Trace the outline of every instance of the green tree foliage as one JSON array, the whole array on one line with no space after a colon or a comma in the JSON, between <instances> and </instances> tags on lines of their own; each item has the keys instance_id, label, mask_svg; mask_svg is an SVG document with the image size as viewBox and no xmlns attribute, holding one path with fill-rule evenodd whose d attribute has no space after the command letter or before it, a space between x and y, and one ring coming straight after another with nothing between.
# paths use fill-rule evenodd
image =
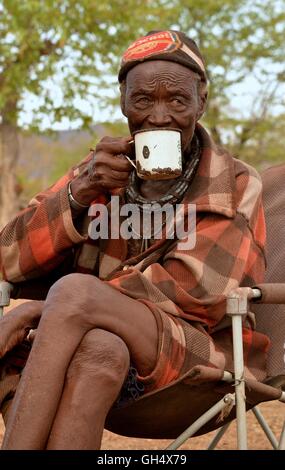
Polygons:
<instances>
[{"instance_id":1,"label":"green tree foliage","mask_svg":"<svg viewBox=\"0 0 285 470\"><path fill-rule=\"evenodd\" d=\"M0 0L0 137L1 141L0 164L0 208L7 208L5 218L9 218L16 207L14 171L18 156L17 137L19 118L25 109L24 103L28 96L35 99L34 114L30 129L41 129L43 118L47 116L51 124L59 123L67 118L82 127L101 121L100 111L94 107L94 98L105 109L109 103L118 103L118 90L114 93L115 77L122 52L133 39L152 29L170 28L183 30L196 40L205 57L210 84L210 101L205 122L218 142L227 144L241 157L257 163L272 159L279 160L282 128L279 122L284 122L284 56L285 0L185 0L76 0ZM254 89L248 103L233 106L234 86L247 80L249 76L255 76ZM52 93L57 85L57 94ZM4 222L0 216L0 225Z\"/></svg>"},{"instance_id":2,"label":"green tree foliage","mask_svg":"<svg viewBox=\"0 0 285 470\"><path fill-rule=\"evenodd\" d=\"M138 35L145 33L145 28L152 28L158 19L156 7L152 7L152 2L141 2L134 0L99 1L95 0L45 0L44 2L36 0L1 0L0 5L0 82L1 86L0 99L1 112L6 113L6 119L18 125L18 116L23 107L23 92L30 92L38 97L39 105L37 111L49 113L51 122L58 122L63 117L67 116L71 119L81 118L84 125L91 121L92 116L87 116L74 105L74 97L88 99L89 95L103 97L98 85L102 83L103 75L117 63L122 51L130 41ZM55 98L60 101L60 106L51 97L50 86L54 83L60 83L62 96ZM35 116L34 125L40 125L39 119ZM10 102L10 113L6 107Z\"/></svg>"},{"instance_id":3,"label":"green tree foliage","mask_svg":"<svg viewBox=\"0 0 285 470\"><path fill-rule=\"evenodd\" d=\"M146 28L152 28L157 22L158 16L157 7L149 1L143 2L136 0L99 1L95 0L0 0L0 141L1 145L0 162L0 226L8 220L16 209L17 204L14 173L19 151L17 129L20 114L23 109L23 98L27 92L38 99L31 128L36 129L40 127L43 116L48 114L51 123L59 122L66 117L72 121L79 118L79 125L88 126L94 119L92 112L87 113L76 105L75 100L102 97L103 78L106 79L106 68L110 68L128 42L139 34L144 34ZM60 96L53 96L51 92L53 83L60 84ZM162 26L167 25L161 21Z\"/></svg>"},{"instance_id":4,"label":"green tree foliage","mask_svg":"<svg viewBox=\"0 0 285 470\"><path fill-rule=\"evenodd\" d=\"M258 162L260 157L260 147L265 148L260 139L264 142L265 138L274 141L278 134L279 125L272 127L277 115L284 113L285 69L284 62L285 0L215 0L170 0L164 3L179 13L176 23L183 30L196 40L200 47L206 60L210 82L210 100L205 121L218 142L226 143L245 160L249 156L247 146L251 148L250 160ZM252 76L251 94L248 98L248 103L244 100L233 109L232 102L235 86L246 82ZM278 157L275 151L274 155L267 154L267 160ZM256 144L256 159L254 156Z\"/></svg>"}]
</instances>

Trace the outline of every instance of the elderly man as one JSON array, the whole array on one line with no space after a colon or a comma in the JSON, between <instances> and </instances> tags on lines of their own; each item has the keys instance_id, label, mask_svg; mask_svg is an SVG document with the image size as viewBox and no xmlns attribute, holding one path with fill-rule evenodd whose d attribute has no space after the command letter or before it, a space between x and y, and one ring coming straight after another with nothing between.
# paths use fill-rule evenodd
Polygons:
<instances>
[{"instance_id":1,"label":"elderly man","mask_svg":"<svg viewBox=\"0 0 285 470\"><path fill-rule=\"evenodd\" d=\"M39 322L34 342L9 413L3 449L99 449L106 416L112 407L131 399L128 380L135 375L137 395L155 390L173 381L197 364L231 369L231 333L224 322L226 294L237 285L252 285L263 280L265 234L260 179L254 170L215 146L205 129L198 122L205 110L207 95L205 65L196 44L182 33L175 31L160 31L150 33L134 42L124 54L119 73L122 112L127 117L131 136L122 138L103 138L87 158L49 189L36 197L3 231L1 237L1 264L4 278L15 283L37 278L58 279L49 290L45 301L24 304L2 320L1 350L2 355L25 337L29 328ZM144 204L156 203L161 204L167 199L170 204L182 203L186 219L189 203L196 205L196 245L190 249L165 235L158 241L151 233L146 245L141 239L92 239L88 237L88 207L99 202L109 207L111 197L114 193L120 197L120 204L131 202L143 208ZM133 157L132 137L136 131L163 128L181 130L183 173L178 178L167 180L146 180L138 178L127 156ZM262 363L268 344L267 337L253 331L249 322L244 328L244 334L248 375L262 379L264 375Z\"/></svg>"}]
</instances>

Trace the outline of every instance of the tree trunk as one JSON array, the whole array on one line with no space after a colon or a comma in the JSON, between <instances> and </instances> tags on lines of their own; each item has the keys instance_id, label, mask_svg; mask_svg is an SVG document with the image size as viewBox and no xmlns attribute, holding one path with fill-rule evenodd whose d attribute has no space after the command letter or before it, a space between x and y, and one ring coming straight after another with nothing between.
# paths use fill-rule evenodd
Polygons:
<instances>
[{"instance_id":1,"label":"tree trunk","mask_svg":"<svg viewBox=\"0 0 285 470\"><path fill-rule=\"evenodd\" d=\"M17 188L15 172L19 151L17 127L3 120L0 126L0 229L2 229L15 214L18 209L18 205Z\"/></svg>"}]
</instances>

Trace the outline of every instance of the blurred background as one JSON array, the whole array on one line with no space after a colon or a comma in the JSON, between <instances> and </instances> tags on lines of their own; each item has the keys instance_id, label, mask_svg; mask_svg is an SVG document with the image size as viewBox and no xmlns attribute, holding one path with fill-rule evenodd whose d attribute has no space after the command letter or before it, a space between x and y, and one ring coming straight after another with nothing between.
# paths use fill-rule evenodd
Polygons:
<instances>
[{"instance_id":1,"label":"blurred background","mask_svg":"<svg viewBox=\"0 0 285 470\"><path fill-rule=\"evenodd\" d=\"M0 0L0 229L37 192L51 184L70 167L82 159L103 135L128 135L128 128L119 108L119 89L116 76L121 55L132 40L154 29L178 29L184 31L197 42L205 58L210 82L210 99L203 123L217 142L226 146L237 157L252 164L259 170L284 161L285 145L285 69L284 54L285 18L285 0L39 0Z\"/></svg>"}]
</instances>

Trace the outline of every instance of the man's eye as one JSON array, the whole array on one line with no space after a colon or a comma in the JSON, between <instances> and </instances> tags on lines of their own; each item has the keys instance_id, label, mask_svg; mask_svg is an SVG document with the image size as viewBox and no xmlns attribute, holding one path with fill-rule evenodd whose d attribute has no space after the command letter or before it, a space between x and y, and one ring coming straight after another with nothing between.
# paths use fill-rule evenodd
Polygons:
<instances>
[{"instance_id":1,"label":"man's eye","mask_svg":"<svg viewBox=\"0 0 285 470\"><path fill-rule=\"evenodd\" d=\"M184 100L185 102L185 100L182 99L184 98L176 97L172 99L171 102L172 103L175 105L180 106L186 105L185 104Z\"/></svg>"},{"instance_id":2,"label":"man's eye","mask_svg":"<svg viewBox=\"0 0 285 470\"><path fill-rule=\"evenodd\" d=\"M136 102L136 104L142 105L146 105L150 103L150 99L147 97L138 97L135 102Z\"/></svg>"}]
</instances>

